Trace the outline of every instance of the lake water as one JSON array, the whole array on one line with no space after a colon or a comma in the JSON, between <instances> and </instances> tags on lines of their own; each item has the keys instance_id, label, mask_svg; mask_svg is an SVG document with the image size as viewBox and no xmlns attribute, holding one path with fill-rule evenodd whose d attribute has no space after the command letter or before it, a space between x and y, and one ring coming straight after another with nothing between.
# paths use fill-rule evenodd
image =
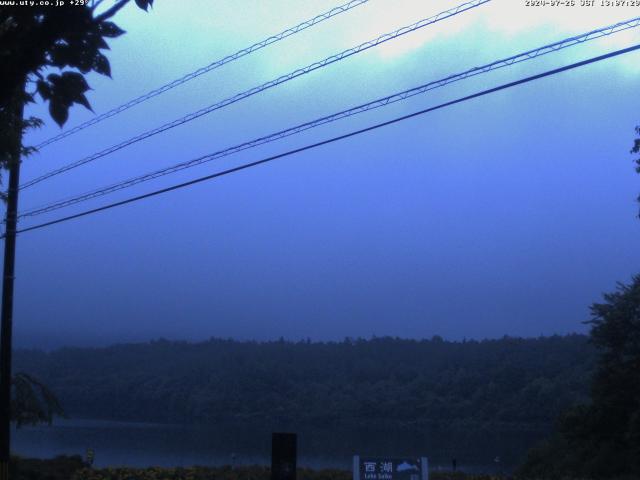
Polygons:
<instances>
[{"instance_id":1,"label":"lake water","mask_svg":"<svg viewBox=\"0 0 640 480\"><path fill-rule=\"evenodd\" d=\"M25 427L13 431L12 450L18 455L41 458L48 458L63 454L85 455L87 448L95 450L95 466L129 466L252 465L270 465L271 430L258 425L194 426L169 425L85 420L60 420L49 426ZM519 432L506 431L499 434L482 432L430 432L414 429L365 429L315 428L311 429L284 429L298 433L298 464L303 467L350 469L353 455L374 456L428 456L432 469L449 469L452 458L456 457L459 469L471 472L483 472L510 471L521 459L527 448L543 436L543 432L523 434Z\"/></svg>"}]
</instances>

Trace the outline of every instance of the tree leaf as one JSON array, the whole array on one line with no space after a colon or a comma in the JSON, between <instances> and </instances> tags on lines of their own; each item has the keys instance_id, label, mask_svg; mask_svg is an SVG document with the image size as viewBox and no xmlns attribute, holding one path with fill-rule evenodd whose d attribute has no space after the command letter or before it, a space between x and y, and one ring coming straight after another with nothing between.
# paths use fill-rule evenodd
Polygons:
<instances>
[{"instance_id":1,"label":"tree leaf","mask_svg":"<svg viewBox=\"0 0 640 480\"><path fill-rule=\"evenodd\" d=\"M72 65L85 74L90 72L93 66L93 64L95 53L93 52L97 52L97 49L93 51L87 48L83 48L78 50L78 54L77 61Z\"/></svg>"},{"instance_id":2,"label":"tree leaf","mask_svg":"<svg viewBox=\"0 0 640 480\"><path fill-rule=\"evenodd\" d=\"M63 83L66 88L70 88L83 93L90 89L90 88L83 75L79 73L67 71L68 72L63 72L61 79Z\"/></svg>"},{"instance_id":3,"label":"tree leaf","mask_svg":"<svg viewBox=\"0 0 640 480\"><path fill-rule=\"evenodd\" d=\"M59 68L62 68L73 63L73 49L65 44L59 44L61 45L56 45L50 49L49 56L50 54L50 64Z\"/></svg>"},{"instance_id":4,"label":"tree leaf","mask_svg":"<svg viewBox=\"0 0 640 480\"><path fill-rule=\"evenodd\" d=\"M68 112L69 106L62 103L52 98L49 105L49 111L51 116L58 125L62 127L68 118Z\"/></svg>"},{"instance_id":5,"label":"tree leaf","mask_svg":"<svg viewBox=\"0 0 640 480\"><path fill-rule=\"evenodd\" d=\"M115 38L125 33L125 31L119 28L115 23L106 21L100 23L99 30L103 37Z\"/></svg>"},{"instance_id":6,"label":"tree leaf","mask_svg":"<svg viewBox=\"0 0 640 480\"><path fill-rule=\"evenodd\" d=\"M75 99L75 103L78 103L82 105L89 110L93 112L93 110L88 100L84 94L81 94Z\"/></svg>"},{"instance_id":7,"label":"tree leaf","mask_svg":"<svg viewBox=\"0 0 640 480\"><path fill-rule=\"evenodd\" d=\"M75 103L81 104L86 108L92 111L90 104L84 93L90 88L84 77L81 73L69 71L64 71L61 76L56 74L50 74L47 78L51 84L49 88L46 84L42 87L46 94L50 92L49 99L50 103L49 110L52 117L61 127L68 118L68 109Z\"/></svg>"},{"instance_id":8,"label":"tree leaf","mask_svg":"<svg viewBox=\"0 0 640 480\"><path fill-rule=\"evenodd\" d=\"M98 52L94 57L93 64L93 70L100 74L105 75L111 78L111 73L110 64L106 56Z\"/></svg>"},{"instance_id":9,"label":"tree leaf","mask_svg":"<svg viewBox=\"0 0 640 480\"><path fill-rule=\"evenodd\" d=\"M99 49L103 49L110 50L110 48L108 44L100 34L99 34L95 36L95 40L96 44Z\"/></svg>"},{"instance_id":10,"label":"tree leaf","mask_svg":"<svg viewBox=\"0 0 640 480\"><path fill-rule=\"evenodd\" d=\"M61 78L60 75L56 74L50 74L47 76L47 80L52 84L55 86L60 79Z\"/></svg>"},{"instance_id":11,"label":"tree leaf","mask_svg":"<svg viewBox=\"0 0 640 480\"><path fill-rule=\"evenodd\" d=\"M147 11L148 7L152 6L153 2L153 0L135 0L135 2L139 8L143 9L143 10Z\"/></svg>"}]
</instances>

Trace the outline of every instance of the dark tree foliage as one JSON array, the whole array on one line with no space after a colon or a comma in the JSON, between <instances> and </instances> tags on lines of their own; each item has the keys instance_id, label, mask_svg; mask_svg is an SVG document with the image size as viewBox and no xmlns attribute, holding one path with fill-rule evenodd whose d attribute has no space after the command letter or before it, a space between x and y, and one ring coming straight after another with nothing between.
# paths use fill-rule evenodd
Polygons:
<instances>
[{"instance_id":1,"label":"dark tree foliage","mask_svg":"<svg viewBox=\"0 0 640 480\"><path fill-rule=\"evenodd\" d=\"M585 401L588 394L588 381L594 354L584 335L533 339L504 338L500 340L449 342L438 338L423 341L382 338L323 343L299 342L239 342L215 339L200 343L159 341L94 349L67 348L48 353L33 351L16 351L15 362L21 368L46 378L71 416L132 421L214 423L227 421L316 426L407 426L496 432L503 427L519 432L534 431L548 433L556 416L569 406Z\"/></svg>"},{"instance_id":2,"label":"dark tree foliage","mask_svg":"<svg viewBox=\"0 0 640 480\"><path fill-rule=\"evenodd\" d=\"M120 36L125 32L109 19L127 4L130 0L119 0L99 15L95 10L103 1L94 2L92 7L87 0L86 5L68 5L64 7L44 6L37 2L32 6L0 6L0 163L5 168L8 162L17 161L16 154L23 156L33 151L29 148L23 148L22 135L26 129L41 125L41 120L36 118L22 119L22 106L35 100L37 95L48 104L51 117L61 126L67 121L70 107L77 103L91 109L86 93L90 88L85 78L86 73L95 72L105 75L111 75L109 62L103 51L109 48L106 40ZM154 0L135 0L136 4L146 10Z\"/></svg>"},{"instance_id":3,"label":"dark tree foliage","mask_svg":"<svg viewBox=\"0 0 640 480\"><path fill-rule=\"evenodd\" d=\"M602 351L598 369L594 377L592 394L594 410L591 419L613 450L619 449L623 460L633 469L633 473L640 476L640 274L633 279L630 285L619 285L619 291L605 296L605 303L592 306L594 317L591 335L594 343Z\"/></svg>"},{"instance_id":4,"label":"dark tree foliage","mask_svg":"<svg viewBox=\"0 0 640 480\"><path fill-rule=\"evenodd\" d=\"M631 153L634 154L639 154L640 152L640 138L635 138L633 148L631 149ZM636 165L636 172L640 174L640 157L639 157L634 160L634 161ZM639 134L640 136L640 126L637 126L635 130L637 134ZM640 196L638 196L638 200L640 203Z\"/></svg>"},{"instance_id":5,"label":"dark tree foliage","mask_svg":"<svg viewBox=\"0 0 640 480\"><path fill-rule=\"evenodd\" d=\"M46 385L26 373L17 373L12 380L12 392L11 419L17 426L43 424L41 423L51 424L54 416L66 416L57 398Z\"/></svg>"},{"instance_id":6,"label":"dark tree foliage","mask_svg":"<svg viewBox=\"0 0 640 480\"><path fill-rule=\"evenodd\" d=\"M111 72L108 59L102 51L109 48L106 39L118 37L125 32L114 23L108 20L130 1L118 0L100 14L96 14L96 8L104 1L98 0L90 7L88 0L81 5L49 6L36 2L32 5L0 6L0 168L6 168L19 162L21 158L33 152L33 147L24 147L22 139L26 129L42 126L42 120L34 117L23 119L24 106L35 101L37 96L48 103L51 117L61 126L67 121L70 107L77 103L91 109L86 93L90 88L85 78L86 73L94 72L110 76ZM12 380L12 421L19 425L41 423L50 423L53 415L62 415L62 410L56 398L46 386L28 374L17 374ZM137 5L146 11L154 0L135 0ZM6 198L5 193L0 193L1 198Z\"/></svg>"},{"instance_id":7,"label":"dark tree foliage","mask_svg":"<svg viewBox=\"0 0 640 480\"><path fill-rule=\"evenodd\" d=\"M591 308L592 316L590 338L600 353L597 368L592 378L591 403L567 410L558 420L558 426L554 436L532 451L520 471L524 476L558 478L573 475L594 478L640 478L640 275L634 277L629 285L619 284L618 290L604 296L604 303L594 304ZM640 138L636 138L630 153L640 154ZM635 158L636 172L640 174L640 158ZM640 125L635 130L640 136Z\"/></svg>"},{"instance_id":8,"label":"dark tree foliage","mask_svg":"<svg viewBox=\"0 0 640 480\"><path fill-rule=\"evenodd\" d=\"M599 350L597 367L592 378L591 403L567 411L561 418L556 436L531 453L521 472L529 476L543 476L555 478L571 475L587 478L616 478L626 476L630 478L640 478L640 275L634 277L630 285L620 284L617 291L604 296L604 302L592 305L591 340Z\"/></svg>"}]
</instances>

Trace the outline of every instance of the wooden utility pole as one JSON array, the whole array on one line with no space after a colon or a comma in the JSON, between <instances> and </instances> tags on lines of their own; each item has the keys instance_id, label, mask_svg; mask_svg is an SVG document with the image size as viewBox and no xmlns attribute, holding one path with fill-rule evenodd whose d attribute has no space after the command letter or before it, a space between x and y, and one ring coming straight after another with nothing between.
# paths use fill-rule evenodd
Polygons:
<instances>
[{"instance_id":1,"label":"wooden utility pole","mask_svg":"<svg viewBox=\"0 0 640 480\"><path fill-rule=\"evenodd\" d=\"M0 325L0 480L9 480L11 402L12 370L12 334L16 236L20 165L20 158L22 141L23 103L24 90L16 92L12 99L10 108L15 113L9 124L4 126L12 130L7 137L12 139L12 156L6 160L9 173L9 182L6 206L2 295L2 301ZM20 86L24 89L24 83Z\"/></svg>"}]
</instances>

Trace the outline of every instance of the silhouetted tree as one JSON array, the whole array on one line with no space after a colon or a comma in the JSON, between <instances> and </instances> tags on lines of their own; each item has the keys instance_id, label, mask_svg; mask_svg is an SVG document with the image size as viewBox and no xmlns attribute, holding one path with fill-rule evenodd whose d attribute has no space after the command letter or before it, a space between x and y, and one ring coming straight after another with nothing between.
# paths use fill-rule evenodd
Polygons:
<instances>
[{"instance_id":1,"label":"silhouetted tree","mask_svg":"<svg viewBox=\"0 0 640 480\"><path fill-rule=\"evenodd\" d=\"M32 376L25 373L17 373L13 378L12 384L13 390L11 410L11 420L19 427L23 425L51 424L54 416L66 416L57 398L51 390L41 382Z\"/></svg>"},{"instance_id":2,"label":"silhouetted tree","mask_svg":"<svg viewBox=\"0 0 640 480\"><path fill-rule=\"evenodd\" d=\"M627 475L633 478L640 478L640 275L636 275L629 285L619 283L617 291L604 295L604 302L591 305L592 319L586 323L591 323L590 340L598 348L599 356L597 367L592 378L591 403L573 408L560 417L555 437L531 452L521 471L522 475L533 476L561 477L567 475L579 475L596 478L611 478ZM640 154L640 138L636 138L631 153ZM635 158L636 170L640 174L640 158ZM640 125L635 132L640 135Z\"/></svg>"},{"instance_id":3,"label":"silhouetted tree","mask_svg":"<svg viewBox=\"0 0 640 480\"><path fill-rule=\"evenodd\" d=\"M555 435L542 445L531 451L520 472L524 477L562 478L573 476L583 478L617 478L626 475L636 479L640 476L640 275L635 277L630 285L619 284L618 290L604 296L604 302L591 305L592 314L590 340L599 350L597 367L592 378L591 403L569 409L560 417Z\"/></svg>"},{"instance_id":4,"label":"silhouetted tree","mask_svg":"<svg viewBox=\"0 0 640 480\"><path fill-rule=\"evenodd\" d=\"M640 137L634 140L634 144L632 150L631 148L631 153L635 154L639 154L640 152ZM634 160L634 161L636 165L636 172L640 174L640 157L639 157ZM640 126L636 126L635 132L639 135L640 135ZM640 202L640 194L638 197L638 201Z\"/></svg>"},{"instance_id":5,"label":"silhouetted tree","mask_svg":"<svg viewBox=\"0 0 640 480\"><path fill-rule=\"evenodd\" d=\"M67 121L70 107L76 103L91 109L86 93L90 88L84 75L93 72L111 76L110 63L102 51L109 48L106 40L120 36L125 32L109 20L131 0L119 0L99 15L96 10L103 2L99 0L89 7L89 1L81 2L85 5L68 5L64 7L43 6L38 2L33 6L0 6L0 147L0 161L3 167L34 149L22 146L22 134L27 128L40 126L43 120L35 118L22 119L22 106L35 100L36 95L49 104L50 116L61 126ZM135 0L136 4L146 10L154 0Z\"/></svg>"},{"instance_id":6,"label":"silhouetted tree","mask_svg":"<svg viewBox=\"0 0 640 480\"><path fill-rule=\"evenodd\" d=\"M110 76L110 63L102 51L109 48L106 39L118 37L125 32L109 20L131 0L117 0L98 14L97 10L105 1L82 1L55 6L46 1L0 7L0 167L10 171L8 195L2 195L7 201L4 241L5 245L0 344L0 479L7 479L10 439L9 422L32 423L51 420L52 415L61 411L56 400L45 386L28 375L12 376L11 360L12 352L12 315L16 225L19 184L19 167L22 158L35 150L22 144L26 129L42 126L42 119L32 117L24 119L24 107L38 96L48 104L51 117L61 126L67 121L70 107L76 103L91 109L86 93L90 88L85 78L86 74L93 72ZM154 0L134 0L140 8L147 10Z\"/></svg>"},{"instance_id":7,"label":"silhouetted tree","mask_svg":"<svg viewBox=\"0 0 640 480\"><path fill-rule=\"evenodd\" d=\"M592 308L595 317L591 322L593 326L591 334L593 341L602 353L593 383L593 403L591 418L595 431L611 451L620 453L620 460L628 465L631 474L640 475L640 274L628 285L619 285L619 291L605 296L605 303L595 304Z\"/></svg>"}]
</instances>

